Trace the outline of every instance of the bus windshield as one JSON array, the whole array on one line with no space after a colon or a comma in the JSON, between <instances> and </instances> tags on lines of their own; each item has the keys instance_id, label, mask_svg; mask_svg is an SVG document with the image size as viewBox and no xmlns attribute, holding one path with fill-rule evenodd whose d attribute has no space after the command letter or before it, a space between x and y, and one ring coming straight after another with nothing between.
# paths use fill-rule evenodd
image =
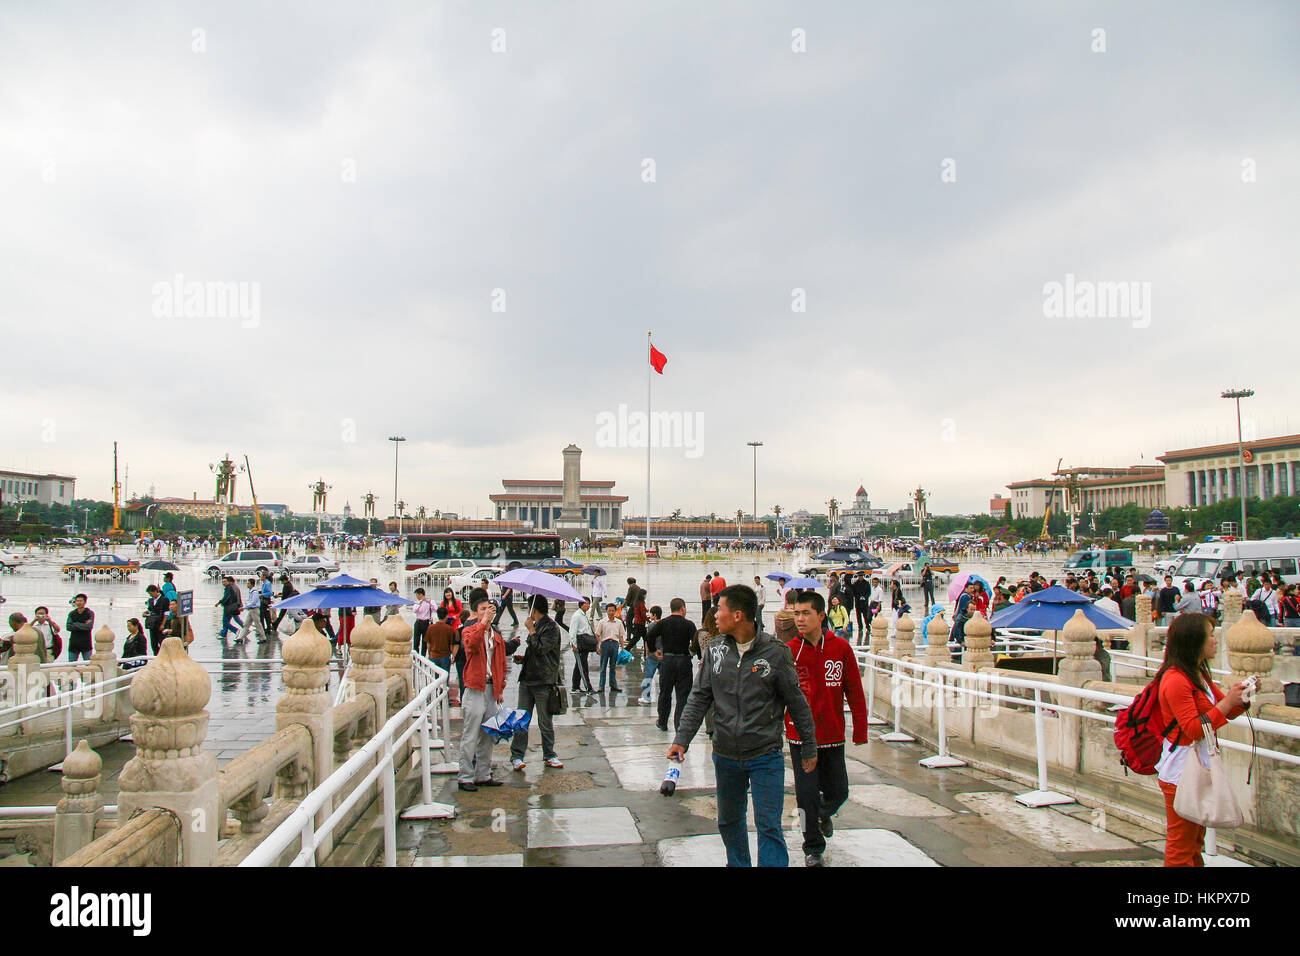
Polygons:
<instances>
[{"instance_id":1,"label":"bus windshield","mask_svg":"<svg viewBox=\"0 0 1300 956\"><path fill-rule=\"evenodd\" d=\"M1184 559L1178 566L1175 572L1179 577L1208 578L1214 578L1217 572L1220 562L1219 558L1189 558Z\"/></svg>"}]
</instances>

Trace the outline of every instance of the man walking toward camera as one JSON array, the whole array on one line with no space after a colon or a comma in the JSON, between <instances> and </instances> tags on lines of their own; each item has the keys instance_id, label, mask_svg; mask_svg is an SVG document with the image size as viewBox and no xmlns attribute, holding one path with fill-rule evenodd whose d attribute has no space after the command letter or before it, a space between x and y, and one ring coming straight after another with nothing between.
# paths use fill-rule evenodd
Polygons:
<instances>
[{"instance_id":1,"label":"man walking toward camera","mask_svg":"<svg viewBox=\"0 0 1300 956\"><path fill-rule=\"evenodd\" d=\"M788 714L784 725L795 771L796 796L804 834L805 866L821 866L827 838L833 834L832 817L848 798L849 786L845 758L845 731L844 704L846 695L853 715L854 744L868 743L868 714L857 661L849 642L826 629L825 603L821 595L809 589L798 596L793 617L799 634L787 644L793 656L801 689L811 708L816 726L815 743L802 735ZM803 757L815 752L818 759L813 773L800 772Z\"/></svg>"},{"instance_id":2,"label":"man walking toward camera","mask_svg":"<svg viewBox=\"0 0 1300 956\"><path fill-rule=\"evenodd\" d=\"M541 733L543 754L546 767L559 769L564 766L555 752L555 738L550 701L551 688L560 682L560 665L561 645L560 630L555 620L548 616L549 602L543 595L534 595L530 600L530 612L524 621L528 636L524 655L514 659L522 664L519 680L517 708L532 713L535 708ZM525 757L529 741L530 729L513 734L510 751L512 769L521 772L526 768Z\"/></svg>"},{"instance_id":3,"label":"man walking toward camera","mask_svg":"<svg viewBox=\"0 0 1300 956\"><path fill-rule=\"evenodd\" d=\"M710 644L668 757L680 760L695 736L710 705L715 708L713 756L717 786L718 828L727 851L727 866L751 866L746 823L747 797L752 790L759 866L788 866L788 853L781 824L784 797L782 741L785 713L788 709L801 740L816 740L816 728L808 702L802 693L791 652L773 637L756 632L757 597L752 589L741 584L721 590L715 619L720 633ZM802 772L809 775L817 768L816 752L802 761Z\"/></svg>"}]
</instances>

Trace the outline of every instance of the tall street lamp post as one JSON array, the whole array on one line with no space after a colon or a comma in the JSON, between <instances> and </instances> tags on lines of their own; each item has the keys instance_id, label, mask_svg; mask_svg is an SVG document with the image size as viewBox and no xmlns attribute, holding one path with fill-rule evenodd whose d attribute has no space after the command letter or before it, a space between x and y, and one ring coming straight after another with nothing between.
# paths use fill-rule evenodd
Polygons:
<instances>
[{"instance_id":1,"label":"tall street lamp post","mask_svg":"<svg viewBox=\"0 0 1300 956\"><path fill-rule=\"evenodd\" d=\"M399 520L399 540L402 533L402 518L398 500L398 450L400 447L400 443L406 441L406 438L402 436L391 436L387 439L394 443L394 505L395 511Z\"/></svg>"},{"instance_id":2,"label":"tall street lamp post","mask_svg":"<svg viewBox=\"0 0 1300 956\"><path fill-rule=\"evenodd\" d=\"M1241 512L1241 519L1240 540L1248 540L1246 493L1247 489L1245 471L1244 448L1243 444L1240 405L1241 398L1250 398L1255 392L1251 389L1227 389L1220 394L1222 398L1235 400L1238 430L1239 474L1239 488Z\"/></svg>"},{"instance_id":3,"label":"tall street lamp post","mask_svg":"<svg viewBox=\"0 0 1300 956\"><path fill-rule=\"evenodd\" d=\"M753 450L753 520L757 522L757 513L756 478L756 472L757 448L763 446L764 442L752 441L747 443Z\"/></svg>"}]
</instances>

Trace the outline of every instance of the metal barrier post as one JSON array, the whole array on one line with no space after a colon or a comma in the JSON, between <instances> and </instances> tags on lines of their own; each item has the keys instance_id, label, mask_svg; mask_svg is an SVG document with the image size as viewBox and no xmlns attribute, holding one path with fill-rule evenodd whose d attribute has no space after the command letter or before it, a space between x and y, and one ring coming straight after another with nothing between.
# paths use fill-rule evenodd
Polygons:
<instances>
[{"instance_id":1,"label":"metal barrier post","mask_svg":"<svg viewBox=\"0 0 1300 956\"><path fill-rule=\"evenodd\" d=\"M1038 789L1016 796L1015 801L1023 805L1036 808L1077 802L1072 797L1050 790L1048 785L1042 693L1041 688L1034 687L1035 707L1035 727L1038 780Z\"/></svg>"},{"instance_id":2,"label":"metal barrier post","mask_svg":"<svg viewBox=\"0 0 1300 956\"><path fill-rule=\"evenodd\" d=\"M394 763L393 738L391 734L385 741L384 750L384 760L386 764L382 779L382 796L384 863L385 867L392 868L396 867L396 807L395 784L396 767Z\"/></svg>"},{"instance_id":3,"label":"metal barrier post","mask_svg":"<svg viewBox=\"0 0 1300 956\"><path fill-rule=\"evenodd\" d=\"M891 696L894 709L894 731L882 734L879 739L883 742L914 742L915 738L901 731L902 695L903 680L902 675L902 661L895 661L893 664L891 680Z\"/></svg>"},{"instance_id":4,"label":"metal barrier post","mask_svg":"<svg viewBox=\"0 0 1300 956\"><path fill-rule=\"evenodd\" d=\"M966 766L966 762L951 756L947 753L946 732L946 677L941 671L937 671L938 685L937 716L938 754L918 761L920 765L929 769L933 769Z\"/></svg>"},{"instance_id":5,"label":"metal barrier post","mask_svg":"<svg viewBox=\"0 0 1300 956\"><path fill-rule=\"evenodd\" d=\"M445 699L446 686L436 687L438 677L434 677L434 689L426 706L415 716L420 722L421 745L420 756L423 801L408 808L401 813L402 819L440 819L455 818L456 806L433 801L431 775L435 773L447 773L454 774L458 772L458 764L441 763L436 765L432 763L431 750L434 744L429 740L428 726L431 715L430 708L436 714L441 700Z\"/></svg>"},{"instance_id":6,"label":"metal barrier post","mask_svg":"<svg viewBox=\"0 0 1300 956\"><path fill-rule=\"evenodd\" d=\"M875 680L876 674L875 661L873 657L868 657L868 686L867 719L868 726L881 726L888 723L875 715Z\"/></svg>"}]
</instances>

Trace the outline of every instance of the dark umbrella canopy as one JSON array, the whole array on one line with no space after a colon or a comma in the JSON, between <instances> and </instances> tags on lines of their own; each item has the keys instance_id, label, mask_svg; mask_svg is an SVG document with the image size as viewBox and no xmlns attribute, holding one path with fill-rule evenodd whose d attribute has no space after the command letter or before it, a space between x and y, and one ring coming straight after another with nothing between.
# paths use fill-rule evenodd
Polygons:
<instances>
[{"instance_id":1,"label":"dark umbrella canopy","mask_svg":"<svg viewBox=\"0 0 1300 956\"><path fill-rule=\"evenodd\" d=\"M846 549L833 549L822 554L816 556L815 560L826 561L839 561L846 562L858 559L862 557L864 552L859 549L848 550Z\"/></svg>"},{"instance_id":2,"label":"dark umbrella canopy","mask_svg":"<svg viewBox=\"0 0 1300 956\"><path fill-rule=\"evenodd\" d=\"M141 565L142 570L176 571L180 570L179 566L167 560L157 559Z\"/></svg>"}]
</instances>

